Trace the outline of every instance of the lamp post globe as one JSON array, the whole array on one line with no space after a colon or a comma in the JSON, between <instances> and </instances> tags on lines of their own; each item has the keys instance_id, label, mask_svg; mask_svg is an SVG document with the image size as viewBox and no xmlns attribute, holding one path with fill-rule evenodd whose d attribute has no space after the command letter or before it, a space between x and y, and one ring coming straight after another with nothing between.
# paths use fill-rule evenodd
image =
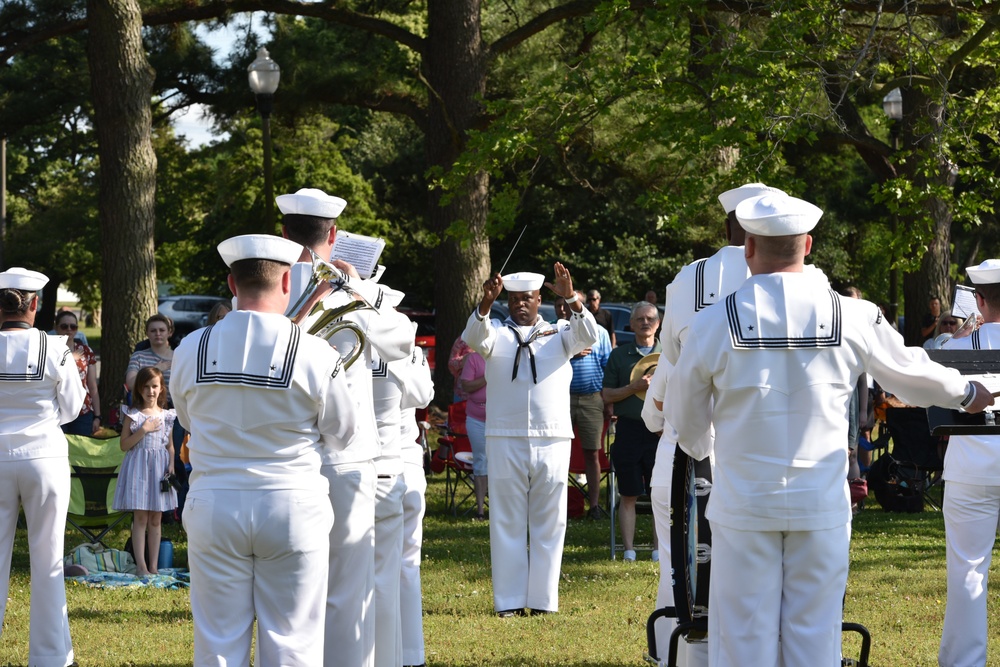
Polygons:
<instances>
[{"instance_id":1,"label":"lamp post globe","mask_svg":"<svg viewBox=\"0 0 1000 667\"><path fill-rule=\"evenodd\" d=\"M257 57L247 68L249 85L256 98L258 108L262 121L264 184L265 212L263 233L273 233L275 226L271 151L270 118L273 107L273 97L280 80L280 67L270 56L266 48L258 49Z\"/></svg>"}]
</instances>

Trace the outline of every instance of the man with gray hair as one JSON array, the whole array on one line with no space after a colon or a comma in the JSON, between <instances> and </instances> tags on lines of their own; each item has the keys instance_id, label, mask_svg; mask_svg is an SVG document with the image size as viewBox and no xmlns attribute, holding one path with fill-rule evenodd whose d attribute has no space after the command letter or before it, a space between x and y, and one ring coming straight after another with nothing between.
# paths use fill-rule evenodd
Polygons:
<instances>
[{"instance_id":1,"label":"man with gray hair","mask_svg":"<svg viewBox=\"0 0 1000 667\"><path fill-rule=\"evenodd\" d=\"M611 453L621 499L618 510L625 561L635 561L636 555L633 543L636 519L636 500L641 495L648 495L659 435L649 430L643 422L641 415L645 393L653 373L652 369L647 369L638 377L633 378L633 369L654 354L659 356L660 344L655 335L661 321L656 306L646 301L640 301L632 307L630 325L635 335L635 341L618 347L611 352L604 374L602 396L605 404L611 406L617 419L615 439ZM654 529L652 560L658 561L658 540Z\"/></svg>"}]
</instances>

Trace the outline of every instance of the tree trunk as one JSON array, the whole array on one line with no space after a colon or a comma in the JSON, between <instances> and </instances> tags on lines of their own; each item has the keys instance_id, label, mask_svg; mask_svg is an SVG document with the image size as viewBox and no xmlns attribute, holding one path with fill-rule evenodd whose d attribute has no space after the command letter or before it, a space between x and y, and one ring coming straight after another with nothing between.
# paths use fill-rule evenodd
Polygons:
<instances>
[{"instance_id":1,"label":"tree trunk","mask_svg":"<svg viewBox=\"0 0 1000 667\"><path fill-rule=\"evenodd\" d=\"M429 108L425 147L428 164L449 170L464 147L467 130L475 124L481 113L480 101L485 91L485 71L480 20L481 0L429 0L428 5L428 31L425 76L430 88L428 92ZM471 310L482 294L481 286L489 273L489 243L485 230L488 207L489 176L484 172L477 172L466 179L447 204L442 204L443 192L433 189L430 194L430 224L440 242L435 255L434 268L437 360L435 374L436 401L450 404L453 394L453 378L446 367L452 345L463 329ZM465 232L458 238L448 231L459 226Z\"/></svg>"},{"instance_id":2,"label":"tree trunk","mask_svg":"<svg viewBox=\"0 0 1000 667\"><path fill-rule=\"evenodd\" d=\"M154 253L154 206L156 159L151 142L151 118L150 99L154 73L146 58L141 38L142 18L137 0L88 0L88 57L100 162L99 212L102 244L102 337L100 390L103 414L118 404L127 365L134 343L145 336L145 321L156 309L156 283Z\"/></svg>"},{"instance_id":3,"label":"tree trunk","mask_svg":"<svg viewBox=\"0 0 1000 667\"><path fill-rule=\"evenodd\" d=\"M926 214L930 222L930 235L926 242L927 249L921 260L921 268L919 274L909 274L904 277L904 292L906 319L904 337L909 345L921 345L920 327L924 316L929 313L929 300L934 297L940 298L942 312L951 308L954 286L950 276L951 254L951 229L953 213L947 202L933 195L926 202ZM919 154L934 156L938 163L930 175L910 167L909 176L918 191L932 185L954 188L957 172L939 147L939 134L943 121L944 108L919 89L903 89L904 109L920 110L925 116L904 118L904 142Z\"/></svg>"}]
</instances>

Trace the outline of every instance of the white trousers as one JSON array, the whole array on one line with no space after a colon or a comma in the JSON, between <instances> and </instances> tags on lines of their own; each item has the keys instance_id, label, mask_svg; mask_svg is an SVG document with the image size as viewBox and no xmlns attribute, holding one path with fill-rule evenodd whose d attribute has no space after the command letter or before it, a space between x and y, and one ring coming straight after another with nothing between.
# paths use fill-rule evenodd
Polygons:
<instances>
[{"instance_id":1,"label":"white trousers","mask_svg":"<svg viewBox=\"0 0 1000 667\"><path fill-rule=\"evenodd\" d=\"M373 596L375 552L374 539L376 483L377 479L374 464L370 461L351 464L325 465L320 470L330 483L330 499L334 513L333 527L329 534L329 582L327 592L325 645L323 664L327 667L373 667L375 642L374 623L370 611Z\"/></svg>"},{"instance_id":2,"label":"white trousers","mask_svg":"<svg viewBox=\"0 0 1000 667\"><path fill-rule=\"evenodd\" d=\"M940 667L983 667L987 660L987 583L992 553L1000 523L1000 486L984 486L948 481L945 487L943 512L946 532L947 600L939 657Z\"/></svg>"},{"instance_id":3,"label":"white trousers","mask_svg":"<svg viewBox=\"0 0 1000 667\"><path fill-rule=\"evenodd\" d=\"M191 576L191 604L194 627L194 665L223 667L249 664L254 619L256 615L259 663L264 667L278 666L315 667L322 659L326 585L329 542L326 536L333 517L326 494L297 490L194 490L188 493L182 518L189 542L188 558Z\"/></svg>"},{"instance_id":4,"label":"white trousers","mask_svg":"<svg viewBox=\"0 0 1000 667\"><path fill-rule=\"evenodd\" d=\"M426 662L424 644L422 618L422 597L420 576L422 536L422 523L426 508L425 493L427 484L423 465L405 463L403 477L405 488L403 500L403 545L400 578L400 597L402 645L402 665L421 665Z\"/></svg>"},{"instance_id":5,"label":"white trousers","mask_svg":"<svg viewBox=\"0 0 1000 667\"><path fill-rule=\"evenodd\" d=\"M665 486L653 486L651 490L651 501L659 548L659 562L660 576L656 602L657 609L674 605L670 533L670 519L671 485ZM708 642L689 643L682 638L678 644L677 667L706 667L708 663ZM654 627L659 664L664 665L667 661L671 634L677 625L677 619L659 618ZM671 446L661 442L660 447Z\"/></svg>"},{"instance_id":6,"label":"white trousers","mask_svg":"<svg viewBox=\"0 0 1000 667\"><path fill-rule=\"evenodd\" d=\"M402 645L400 621L400 578L403 543L403 499L405 488L401 474L378 477L375 506L375 522L374 597L373 608L375 632L375 667L402 667Z\"/></svg>"},{"instance_id":7,"label":"white trousers","mask_svg":"<svg viewBox=\"0 0 1000 667\"><path fill-rule=\"evenodd\" d=\"M823 667L839 667L841 660L842 601L847 579L849 560L850 524L827 530L812 531L772 532L735 530L712 522L712 565L709 598L709 666L714 667L800 667L804 665Z\"/></svg>"},{"instance_id":8,"label":"white trousers","mask_svg":"<svg viewBox=\"0 0 1000 667\"><path fill-rule=\"evenodd\" d=\"M64 538L70 493L70 473L67 457L31 459L0 463L0 634L8 596L13 544L20 505L24 507L30 553L30 614L28 663L33 667L64 667L74 660L69 628L63 571Z\"/></svg>"},{"instance_id":9,"label":"white trousers","mask_svg":"<svg viewBox=\"0 0 1000 667\"><path fill-rule=\"evenodd\" d=\"M491 556L495 609L499 611L526 608L558 612L558 586L567 520L567 490L570 449L570 440L492 437L487 436L487 452L489 483Z\"/></svg>"}]
</instances>

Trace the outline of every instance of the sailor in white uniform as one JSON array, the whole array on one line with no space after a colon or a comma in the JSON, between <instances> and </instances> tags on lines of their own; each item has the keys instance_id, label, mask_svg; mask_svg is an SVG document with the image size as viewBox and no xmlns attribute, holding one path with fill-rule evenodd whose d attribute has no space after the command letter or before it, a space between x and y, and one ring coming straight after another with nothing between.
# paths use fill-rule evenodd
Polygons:
<instances>
[{"instance_id":1,"label":"sailor in white uniform","mask_svg":"<svg viewBox=\"0 0 1000 667\"><path fill-rule=\"evenodd\" d=\"M355 430L354 406L339 354L321 339L305 334L284 315L290 296L290 267L301 255L301 245L274 236L248 235L227 239L218 248L230 270L229 283L238 307L217 324L188 335L175 352L170 388L180 422L190 431L191 487L182 517L189 541L195 665L248 665L254 616L258 624L257 654L261 664L313 667L322 663L329 543L327 535L334 518L328 498L329 484L320 471L322 449L343 447Z\"/></svg>"},{"instance_id":2,"label":"sailor in white uniform","mask_svg":"<svg viewBox=\"0 0 1000 667\"><path fill-rule=\"evenodd\" d=\"M531 273L512 274L502 278L498 273L483 284L484 297L471 315L462 336L466 343L486 360L487 396L486 432L489 482L491 554L495 609L501 617L522 615L526 607L534 614L558 611L558 584L566 526L568 472L572 426L569 410L570 357L597 342L596 322L579 301L568 270L559 262L554 264L555 285L546 283L557 295L563 296L573 312L569 320L550 324L538 316L544 275ZM488 319L490 307L506 286L510 315L505 322Z\"/></svg>"},{"instance_id":3,"label":"sailor in white uniform","mask_svg":"<svg viewBox=\"0 0 1000 667\"><path fill-rule=\"evenodd\" d=\"M349 276L343 288L333 292L322 300L323 309L341 308L354 300L353 293L362 297L377 310L351 312L342 318L357 325L367 335L361 358L346 370L357 413L357 430L342 451L323 451L323 473L330 482L330 498L335 517L330 536L330 553L324 665L330 667L345 665L373 667L375 658L375 627L371 610L375 581L375 552L374 535L377 477L374 461L381 451L373 406L371 366L374 352L387 361L407 358L414 348L412 329L408 319L389 305L382 287L373 280L361 278L352 265L334 260L333 265ZM329 260L337 231L336 221L347 205L346 201L317 189L305 188L294 193L278 196L275 201L282 214L283 235L305 246L299 261L292 269L292 303L303 294L312 274L312 253L324 260ZM332 335L328 342L346 357L354 352L356 339L348 330ZM318 312L301 324L306 329L320 316Z\"/></svg>"},{"instance_id":4,"label":"sailor in white uniform","mask_svg":"<svg viewBox=\"0 0 1000 667\"><path fill-rule=\"evenodd\" d=\"M30 616L28 664L41 667L63 667L73 663L63 572L64 537L70 489L67 441L59 426L76 419L86 395L64 336L49 336L33 327L39 301L37 293L49 282L45 275L15 266L0 274L0 542L0 633L8 597L13 542L20 506L24 508L30 552Z\"/></svg>"},{"instance_id":5,"label":"sailor in white uniform","mask_svg":"<svg viewBox=\"0 0 1000 667\"><path fill-rule=\"evenodd\" d=\"M868 371L882 386L912 404L980 410L994 400L982 385L965 381L958 372L931 362L923 350L907 347L872 302L841 297L802 269L813 240L808 234L823 212L806 202L774 192L742 201L735 212L747 235L744 253L753 276L731 296L695 315L673 374L685 382L667 382L665 418L677 430L679 445L696 459L715 453L713 486L706 513L712 528L712 577L709 608L709 664L713 667L736 665L840 665L841 604L847 576L851 513L847 477L847 410L859 374ZM716 440L706 448L704 437L714 422Z\"/></svg>"},{"instance_id":6,"label":"sailor in white uniform","mask_svg":"<svg viewBox=\"0 0 1000 667\"><path fill-rule=\"evenodd\" d=\"M433 399L434 387L429 366L420 347L415 347L410 359L395 361L389 364L390 373L397 377L402 390L400 428L401 449L404 466L403 476L405 488L403 503L404 520L403 531L403 547L400 577L400 598L403 665L413 667L425 665L425 656L422 618L422 603L420 574L422 535L422 522L425 511L426 474L424 467L424 448L415 414L417 409L426 408Z\"/></svg>"},{"instance_id":7,"label":"sailor in white uniform","mask_svg":"<svg viewBox=\"0 0 1000 667\"><path fill-rule=\"evenodd\" d=\"M993 548L1000 523L1000 435L952 435L946 450L943 477L945 484L943 512L946 532L947 600L939 657L940 667L981 667L987 664L987 584ZM944 349L982 350L1000 350L1000 259L989 259L976 266L965 269L975 287L975 300L985 322L969 336L952 338L945 343Z\"/></svg>"},{"instance_id":8,"label":"sailor in white uniform","mask_svg":"<svg viewBox=\"0 0 1000 667\"><path fill-rule=\"evenodd\" d=\"M726 214L725 231L728 244L708 258L697 260L682 268L665 291L664 315L660 335L662 354L644 401L643 418L649 431L661 433L651 480L651 501L660 550L660 578L656 603L657 608L674 606L670 528L671 489L676 433L663 417L663 402L668 378L686 337L689 324L696 313L734 292L750 276L743 250L745 234L735 217L736 206L745 199L767 193L781 191L759 183L749 183L722 193L718 198ZM680 643L677 661L678 667L703 667L708 661L707 643ZM662 618L655 625L657 653L662 663L666 659L670 636L676 626L676 619Z\"/></svg>"}]
</instances>

